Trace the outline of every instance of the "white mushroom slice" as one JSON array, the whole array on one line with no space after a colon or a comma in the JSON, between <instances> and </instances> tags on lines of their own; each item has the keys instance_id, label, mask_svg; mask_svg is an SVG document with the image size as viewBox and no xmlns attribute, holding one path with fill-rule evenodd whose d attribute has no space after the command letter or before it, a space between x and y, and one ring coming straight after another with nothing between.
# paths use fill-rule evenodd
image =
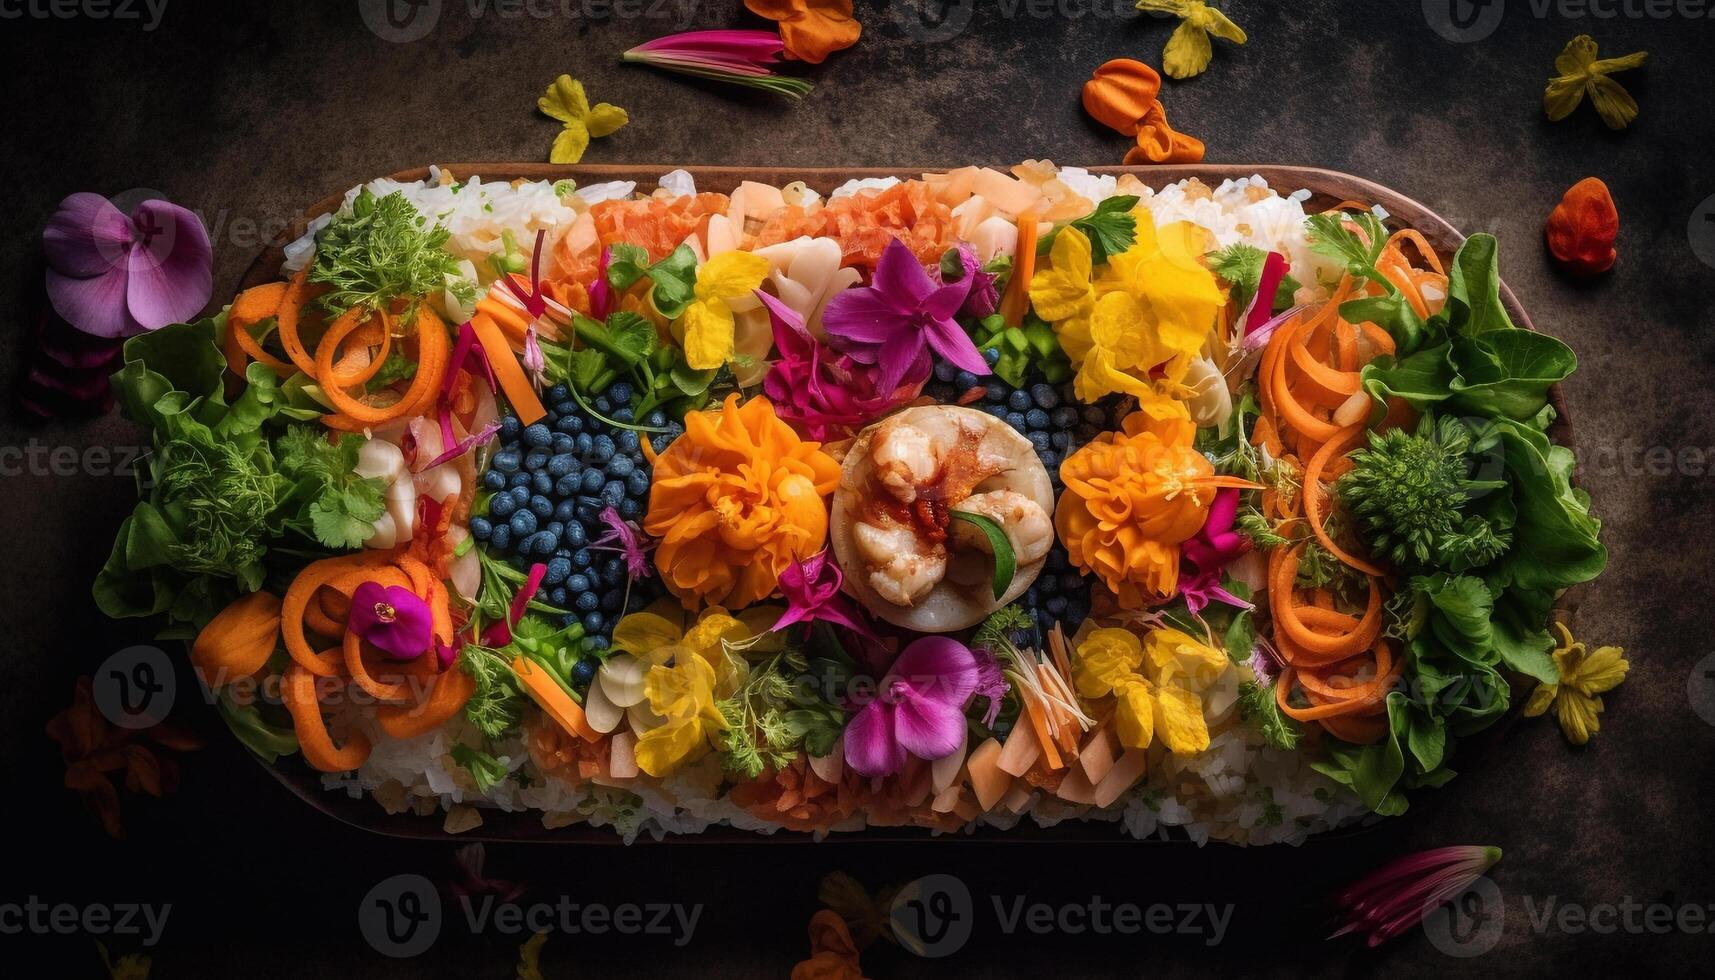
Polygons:
<instances>
[{"instance_id":1,"label":"white mushroom slice","mask_svg":"<svg viewBox=\"0 0 1715 980\"><path fill-rule=\"evenodd\" d=\"M601 684L591 684L588 690L583 707L587 721L597 732L605 734L613 732L625 716L625 710L615 704L607 697Z\"/></svg>"},{"instance_id":2,"label":"white mushroom slice","mask_svg":"<svg viewBox=\"0 0 1715 980\"><path fill-rule=\"evenodd\" d=\"M616 706L628 708L643 701L646 695L644 684L646 669L642 662L628 653L619 653L607 658L597 673L597 682L603 689L605 694Z\"/></svg>"}]
</instances>

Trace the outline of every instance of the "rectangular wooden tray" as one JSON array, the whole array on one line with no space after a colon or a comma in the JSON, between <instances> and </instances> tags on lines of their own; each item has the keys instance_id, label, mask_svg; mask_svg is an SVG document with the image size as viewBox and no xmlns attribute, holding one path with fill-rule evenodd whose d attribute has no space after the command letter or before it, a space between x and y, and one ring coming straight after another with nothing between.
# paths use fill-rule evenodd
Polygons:
<instances>
[{"instance_id":1,"label":"rectangular wooden tray","mask_svg":"<svg viewBox=\"0 0 1715 980\"><path fill-rule=\"evenodd\" d=\"M1421 232L1445 261L1465 238L1451 223L1411 198L1374 182L1336 171L1302 166L1197 164L1147 167L1099 166L1087 168L1095 174L1133 174L1153 189L1193 177L1213 186L1223 180L1259 175L1281 194L1307 189L1306 210L1312 213L1350 200L1383 207L1390 215L1390 226L1410 226ZM601 844L621 842L612 829L578 825L552 830L543 829L538 811L510 813L486 808L482 827L454 836L441 830L443 815L386 814L373 800L322 789L321 775L295 757L267 767L282 784L314 808L342 822L385 836L439 840ZM729 192L746 179L778 185L798 179L824 194L852 178L888 177L911 178L939 168L777 168L614 164L566 166L530 163L452 163L439 166L459 178L479 176L486 180L574 180L582 184L621 180L637 181L640 191L654 190L658 177L677 168L691 173L699 191ZM1114 822L1068 821L1050 829L1038 828L1027 819L1008 832L986 827L973 834L936 835L908 828L885 828L829 836L829 841L856 842L938 841L1136 843ZM311 205L246 271L240 288L278 279L284 245L303 234L310 221L341 206L344 190ZM717 844L813 841L811 835L781 830L769 836L721 826L696 835L666 837L666 842ZM1518 714L1516 707L1508 717L1478 736L1461 741L1461 771L1470 769L1504 733ZM1502 301L1516 324L1534 330L1527 313L1507 285L1500 285ZM1557 442L1571 445L1571 428L1557 389L1549 392L1560 417L1552 433ZM388 175L400 182L428 179L428 166ZM1310 843L1333 841L1365 830L1363 826L1315 836ZM1166 843L1190 843L1180 836Z\"/></svg>"}]
</instances>

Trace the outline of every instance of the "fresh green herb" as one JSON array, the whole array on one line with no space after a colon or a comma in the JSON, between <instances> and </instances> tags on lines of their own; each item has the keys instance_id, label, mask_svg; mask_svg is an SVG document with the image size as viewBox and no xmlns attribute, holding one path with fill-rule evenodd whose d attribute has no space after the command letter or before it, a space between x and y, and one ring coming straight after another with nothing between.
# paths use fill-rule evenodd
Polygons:
<instances>
[{"instance_id":1,"label":"fresh green herb","mask_svg":"<svg viewBox=\"0 0 1715 980\"><path fill-rule=\"evenodd\" d=\"M475 301L474 286L462 278L456 259L445 249L451 235L445 227L430 223L397 191L379 198L366 187L353 202L351 215L338 216L317 236L315 257L308 280L332 287L318 302L329 316L338 316L354 308L380 309L398 298L410 301L403 322L412 323L417 303L425 296L441 293L452 281L455 294L463 303Z\"/></svg>"},{"instance_id":2,"label":"fresh green herb","mask_svg":"<svg viewBox=\"0 0 1715 980\"><path fill-rule=\"evenodd\" d=\"M994 569L992 587L994 599L999 601L1010 587L1016 570L1016 559L1013 549L1005 531L996 521L986 516L965 511L953 510L951 514L952 518L970 523L983 532L989 543L994 560Z\"/></svg>"},{"instance_id":3,"label":"fresh green herb","mask_svg":"<svg viewBox=\"0 0 1715 980\"><path fill-rule=\"evenodd\" d=\"M414 378L418 367L416 360L396 351L390 353L376 373L366 384L366 390L372 393L399 382Z\"/></svg>"},{"instance_id":4,"label":"fresh green herb","mask_svg":"<svg viewBox=\"0 0 1715 980\"><path fill-rule=\"evenodd\" d=\"M449 753L455 762L471 774L480 792L487 794L510 775L507 764L486 751L461 743L453 746Z\"/></svg>"},{"instance_id":5,"label":"fresh green herb","mask_svg":"<svg viewBox=\"0 0 1715 980\"><path fill-rule=\"evenodd\" d=\"M1136 242L1136 218L1130 213L1140 199L1132 195L1121 195L1108 198L1099 203L1091 214L1074 220L1069 224L1086 235L1091 244L1092 262L1097 265L1105 264L1110 257L1128 250Z\"/></svg>"},{"instance_id":6,"label":"fresh green herb","mask_svg":"<svg viewBox=\"0 0 1715 980\"><path fill-rule=\"evenodd\" d=\"M1274 687L1249 680L1240 683L1240 706L1243 718L1254 726L1271 746L1288 751L1295 749L1303 733L1298 723L1281 712L1277 702Z\"/></svg>"},{"instance_id":7,"label":"fresh green herb","mask_svg":"<svg viewBox=\"0 0 1715 980\"><path fill-rule=\"evenodd\" d=\"M271 725L264 721L256 705L236 703L229 690L222 690L216 703L217 711L230 730L243 744L267 763L272 764L280 757L293 755L299 751L299 743L292 728Z\"/></svg>"},{"instance_id":8,"label":"fresh green herb","mask_svg":"<svg viewBox=\"0 0 1715 980\"><path fill-rule=\"evenodd\" d=\"M288 427L276 444L281 474L296 485L298 493L309 501L304 510L313 537L326 547L345 550L361 547L374 531L374 523L384 511L382 481L363 478L355 473L364 437L354 434L343 435L337 443L330 443L324 433L306 426Z\"/></svg>"},{"instance_id":9,"label":"fresh green herb","mask_svg":"<svg viewBox=\"0 0 1715 980\"><path fill-rule=\"evenodd\" d=\"M472 644L463 648L457 663L475 682L475 690L463 709L464 717L489 740L501 739L515 729L521 718L522 694L509 663L496 650Z\"/></svg>"}]
</instances>

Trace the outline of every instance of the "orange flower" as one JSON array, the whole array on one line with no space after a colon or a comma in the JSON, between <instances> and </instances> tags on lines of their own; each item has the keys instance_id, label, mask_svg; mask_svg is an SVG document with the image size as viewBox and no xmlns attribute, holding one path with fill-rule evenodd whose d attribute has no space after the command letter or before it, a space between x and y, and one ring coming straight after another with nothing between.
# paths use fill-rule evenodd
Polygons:
<instances>
[{"instance_id":1,"label":"orange flower","mask_svg":"<svg viewBox=\"0 0 1715 980\"><path fill-rule=\"evenodd\" d=\"M1059 471L1066 488L1056 507L1056 529L1074 565L1100 577L1125 608L1136 608L1171 597L1178 580L1180 545L1202 529L1218 486L1253 487L1246 481L1215 475L1211 463L1193 448L1196 424L1187 418L1154 419L1144 412L1134 412L1125 419L1122 432L1104 434L1066 458Z\"/></svg>"},{"instance_id":2,"label":"orange flower","mask_svg":"<svg viewBox=\"0 0 1715 980\"><path fill-rule=\"evenodd\" d=\"M1087 112L1099 122L1125 135L1136 135L1141 121L1156 104L1161 85L1160 75L1150 66L1132 59L1113 59L1100 66L1082 88L1082 102Z\"/></svg>"},{"instance_id":3,"label":"orange flower","mask_svg":"<svg viewBox=\"0 0 1715 980\"><path fill-rule=\"evenodd\" d=\"M846 923L831 909L821 909L812 916L809 928L811 957L797 964L791 974L791 980L863 980L863 973L859 961L859 950Z\"/></svg>"},{"instance_id":4,"label":"orange flower","mask_svg":"<svg viewBox=\"0 0 1715 980\"><path fill-rule=\"evenodd\" d=\"M798 60L819 64L831 53L851 46L858 41L862 27L854 17L852 0L745 0L746 7L758 16L779 22L782 40L788 54Z\"/></svg>"},{"instance_id":5,"label":"orange flower","mask_svg":"<svg viewBox=\"0 0 1715 980\"><path fill-rule=\"evenodd\" d=\"M689 610L708 603L739 610L775 593L780 572L795 561L807 559L823 548L829 527L826 499L839 484L840 466L814 442L803 442L776 414L770 400L757 396L740 407L738 394L732 394L718 411L694 412L685 417L686 433L654 461L653 482L644 530L662 539L655 558L666 584Z\"/></svg>"},{"instance_id":6,"label":"orange flower","mask_svg":"<svg viewBox=\"0 0 1715 980\"><path fill-rule=\"evenodd\" d=\"M1171 129L1160 101L1151 103L1136 129L1136 146L1129 150L1124 160L1125 165L1156 164L1184 164L1201 162L1204 158L1205 148L1201 140Z\"/></svg>"}]
</instances>

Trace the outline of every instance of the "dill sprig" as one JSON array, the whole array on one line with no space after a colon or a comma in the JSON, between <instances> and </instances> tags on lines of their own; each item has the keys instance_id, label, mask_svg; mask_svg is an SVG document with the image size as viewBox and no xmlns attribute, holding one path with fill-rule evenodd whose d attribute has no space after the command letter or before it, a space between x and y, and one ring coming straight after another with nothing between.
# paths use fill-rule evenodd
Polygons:
<instances>
[{"instance_id":1,"label":"dill sprig","mask_svg":"<svg viewBox=\"0 0 1715 980\"><path fill-rule=\"evenodd\" d=\"M354 200L350 216L337 217L318 235L315 260L308 277L310 281L332 287L318 302L328 315L336 317L354 308L378 310L398 299L409 301L402 321L409 325L422 298L451 288L461 301L474 300L474 287L462 278L456 259L446 249L451 233L444 227L429 223L399 191L378 198L366 188Z\"/></svg>"}]
</instances>

